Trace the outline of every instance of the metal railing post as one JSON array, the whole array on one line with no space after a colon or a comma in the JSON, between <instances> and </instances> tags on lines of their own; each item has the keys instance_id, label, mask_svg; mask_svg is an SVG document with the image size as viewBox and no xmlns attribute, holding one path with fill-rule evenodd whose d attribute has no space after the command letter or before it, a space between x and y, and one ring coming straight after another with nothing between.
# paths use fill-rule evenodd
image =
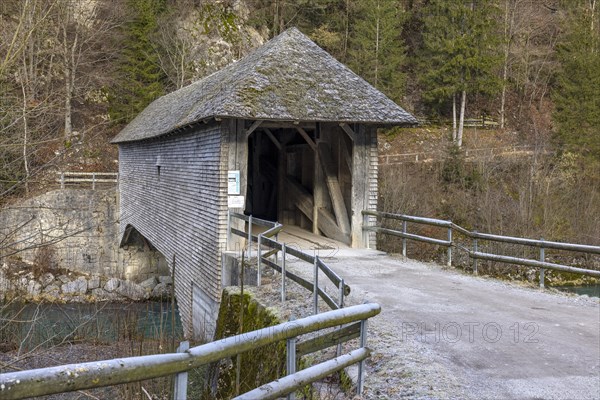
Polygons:
<instances>
[{"instance_id":1,"label":"metal railing post","mask_svg":"<svg viewBox=\"0 0 600 400\"><path fill-rule=\"evenodd\" d=\"M281 291L281 301L285 303L286 297L286 260L287 248L285 242L282 246L282 264Z\"/></svg>"},{"instance_id":2,"label":"metal railing post","mask_svg":"<svg viewBox=\"0 0 600 400\"><path fill-rule=\"evenodd\" d=\"M447 250L447 266L450 267L451 267L452 263L452 228L450 227L449 226L447 236L449 244L450 243Z\"/></svg>"},{"instance_id":3,"label":"metal railing post","mask_svg":"<svg viewBox=\"0 0 600 400\"><path fill-rule=\"evenodd\" d=\"M478 259L476 258L474 258L473 271L475 275L478 275ZM473 250L474 252L478 252L478 240L479 239L475 238L473 240ZM477 232L478 231L474 231L475 235Z\"/></svg>"},{"instance_id":4,"label":"metal railing post","mask_svg":"<svg viewBox=\"0 0 600 400\"><path fill-rule=\"evenodd\" d=\"M315 254L314 259L314 284L313 293L314 311L314 315L318 314L318 266L319 258Z\"/></svg>"},{"instance_id":5,"label":"metal railing post","mask_svg":"<svg viewBox=\"0 0 600 400\"><path fill-rule=\"evenodd\" d=\"M359 396L362 395L363 391L364 367L364 360L359 362L358 368L357 387L357 393ZM366 348L367 332L367 320L361 320L360 331L360 336L359 343L361 348Z\"/></svg>"},{"instance_id":6,"label":"metal railing post","mask_svg":"<svg viewBox=\"0 0 600 400\"><path fill-rule=\"evenodd\" d=\"M186 400L187 396L187 390L188 372L182 372L175 375L174 387L174 391L173 400ZM189 350L189 341L182 341L176 350L177 353L183 353Z\"/></svg>"},{"instance_id":7,"label":"metal railing post","mask_svg":"<svg viewBox=\"0 0 600 400\"><path fill-rule=\"evenodd\" d=\"M257 249L257 286L261 286L262 265L261 243L262 239L262 234L258 234Z\"/></svg>"},{"instance_id":8,"label":"metal railing post","mask_svg":"<svg viewBox=\"0 0 600 400\"><path fill-rule=\"evenodd\" d=\"M545 286L545 270L544 268L540 268L539 281L539 285L542 290ZM545 250L542 242L540 249L540 261L543 262L545 261ZM540 241L543 242L544 238L541 238Z\"/></svg>"},{"instance_id":9,"label":"metal railing post","mask_svg":"<svg viewBox=\"0 0 600 400\"><path fill-rule=\"evenodd\" d=\"M364 244L367 249L369 249L370 248L369 233L365 228L368 226L368 220L369 216L367 215L363 215L363 227L362 231Z\"/></svg>"},{"instance_id":10,"label":"metal railing post","mask_svg":"<svg viewBox=\"0 0 600 400\"><path fill-rule=\"evenodd\" d=\"M96 188L96 174L94 173L92 173L92 189L95 190Z\"/></svg>"},{"instance_id":11,"label":"metal railing post","mask_svg":"<svg viewBox=\"0 0 600 400\"><path fill-rule=\"evenodd\" d=\"M61 172L60 182L61 184L61 189L64 189L65 187L65 176L64 172Z\"/></svg>"},{"instance_id":12,"label":"metal railing post","mask_svg":"<svg viewBox=\"0 0 600 400\"><path fill-rule=\"evenodd\" d=\"M286 364L287 371L287 375L290 375L296 373L296 337L287 339L286 343L287 353L286 352L287 360ZM295 392L292 392L287 395L287 400L295 400ZM290 317L290 322L294 320L294 316Z\"/></svg>"},{"instance_id":13,"label":"metal railing post","mask_svg":"<svg viewBox=\"0 0 600 400\"><path fill-rule=\"evenodd\" d=\"M345 282L344 284L344 279L341 279L339 285L339 309L344 308L344 288ZM339 357L342 353L342 345L340 342L337 346L336 351L336 356Z\"/></svg>"},{"instance_id":14,"label":"metal railing post","mask_svg":"<svg viewBox=\"0 0 600 400\"><path fill-rule=\"evenodd\" d=\"M274 255L274 261L276 265L278 262L278 253L277 251ZM278 232L274 237L275 241L278 242ZM281 226L277 220L275 223L275 227Z\"/></svg>"},{"instance_id":15,"label":"metal railing post","mask_svg":"<svg viewBox=\"0 0 600 400\"><path fill-rule=\"evenodd\" d=\"M248 259L252 258L251 257L251 253L252 237L252 215L250 215L248 221L248 236L247 255Z\"/></svg>"},{"instance_id":16,"label":"metal railing post","mask_svg":"<svg viewBox=\"0 0 600 400\"><path fill-rule=\"evenodd\" d=\"M406 257L407 255L407 240L404 236L402 239L402 253L403 257ZM407 233L407 221L402 221L402 233L405 234Z\"/></svg>"},{"instance_id":17,"label":"metal railing post","mask_svg":"<svg viewBox=\"0 0 600 400\"><path fill-rule=\"evenodd\" d=\"M342 308L344 307L344 279L341 279L339 285L339 307Z\"/></svg>"}]
</instances>

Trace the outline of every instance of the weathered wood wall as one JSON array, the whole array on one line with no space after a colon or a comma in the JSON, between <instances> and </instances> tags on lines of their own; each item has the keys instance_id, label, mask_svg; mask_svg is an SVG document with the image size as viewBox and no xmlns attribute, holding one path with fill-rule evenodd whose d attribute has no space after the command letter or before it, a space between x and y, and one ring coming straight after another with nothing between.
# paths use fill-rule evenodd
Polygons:
<instances>
[{"instance_id":1,"label":"weathered wood wall","mask_svg":"<svg viewBox=\"0 0 600 400\"><path fill-rule=\"evenodd\" d=\"M379 166L378 150L377 130L373 128L367 130L368 134L367 143L369 147L370 158L369 167L369 192L369 196L367 210L376 211L378 206L378 164ZM367 235L367 243L369 248L376 249L376 236L375 232L369 232ZM368 221L369 226L375 225L376 217L369 216Z\"/></svg>"},{"instance_id":2,"label":"weathered wood wall","mask_svg":"<svg viewBox=\"0 0 600 400\"><path fill-rule=\"evenodd\" d=\"M201 125L187 132L146 141L120 144L119 155L121 211L121 235L129 224L133 226L161 252L170 261L176 254L175 281L175 291L184 327L189 335L196 335L210 332L213 321L207 320L209 326L192 320L192 315L216 317L220 291L221 251L225 249L227 205L227 165L227 155L219 122L208 125Z\"/></svg>"}]
</instances>

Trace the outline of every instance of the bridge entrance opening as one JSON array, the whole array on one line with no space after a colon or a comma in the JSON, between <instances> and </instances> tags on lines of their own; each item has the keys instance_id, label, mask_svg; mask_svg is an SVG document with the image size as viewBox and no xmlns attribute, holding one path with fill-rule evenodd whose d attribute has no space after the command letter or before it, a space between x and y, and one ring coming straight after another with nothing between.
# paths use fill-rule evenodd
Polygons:
<instances>
[{"instance_id":1,"label":"bridge entrance opening","mask_svg":"<svg viewBox=\"0 0 600 400\"><path fill-rule=\"evenodd\" d=\"M248 162L246 204L246 213L261 218L279 222L289 226L296 226L310 232L328 237L349 244L351 240L351 219L353 178L352 173L352 163L353 143L349 136L339 125L317 123L295 124L283 125L264 121L260 126L254 129L248 137Z\"/></svg>"}]
</instances>

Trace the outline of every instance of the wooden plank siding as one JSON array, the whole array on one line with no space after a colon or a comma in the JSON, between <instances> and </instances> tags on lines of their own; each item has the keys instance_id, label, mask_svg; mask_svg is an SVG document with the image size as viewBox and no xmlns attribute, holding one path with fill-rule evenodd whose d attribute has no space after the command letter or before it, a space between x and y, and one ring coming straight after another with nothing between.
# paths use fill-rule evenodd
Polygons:
<instances>
[{"instance_id":1,"label":"wooden plank siding","mask_svg":"<svg viewBox=\"0 0 600 400\"><path fill-rule=\"evenodd\" d=\"M369 178L369 196L367 209L373 211L377 211L378 203L378 166L379 162L378 153L377 129L370 129L368 139L367 137L367 142L370 147ZM376 232L369 232L368 234L367 241L368 247L374 249L376 248ZM368 216L368 224L371 226L375 225L376 221L376 217L372 216Z\"/></svg>"},{"instance_id":2,"label":"wooden plank siding","mask_svg":"<svg viewBox=\"0 0 600 400\"><path fill-rule=\"evenodd\" d=\"M176 255L175 278L175 292L184 328L188 335L198 335L193 331L192 314L196 311L207 312L218 303L220 296L221 253L224 249L227 209L227 164L226 155L227 147L224 143L220 124L214 123L206 126L201 125L191 132L144 141L120 144L119 153L121 213L121 235L129 224L136 229L158 249L170 262Z\"/></svg>"}]
</instances>

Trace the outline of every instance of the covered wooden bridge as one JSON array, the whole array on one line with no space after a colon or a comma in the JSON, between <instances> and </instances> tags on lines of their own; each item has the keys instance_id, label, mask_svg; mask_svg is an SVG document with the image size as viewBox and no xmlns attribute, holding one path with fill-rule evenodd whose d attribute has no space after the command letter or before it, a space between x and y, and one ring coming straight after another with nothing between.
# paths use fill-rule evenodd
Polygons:
<instances>
[{"instance_id":1,"label":"covered wooden bridge","mask_svg":"<svg viewBox=\"0 0 600 400\"><path fill-rule=\"evenodd\" d=\"M268 42L243 59L199 81L156 100L134 119L112 142L119 145L121 232L124 245L130 237L140 235L170 260L176 255L175 279L176 293L184 325L188 332L197 334L201 328L194 322L198 313L213 319L219 301L221 285L220 270L222 253L226 248L226 232L228 204L237 203L246 214L303 228L357 247L365 247L372 238L363 235L361 210L377 207L377 127L416 125L416 119L331 56L296 29L292 28Z\"/></svg>"}]
</instances>

